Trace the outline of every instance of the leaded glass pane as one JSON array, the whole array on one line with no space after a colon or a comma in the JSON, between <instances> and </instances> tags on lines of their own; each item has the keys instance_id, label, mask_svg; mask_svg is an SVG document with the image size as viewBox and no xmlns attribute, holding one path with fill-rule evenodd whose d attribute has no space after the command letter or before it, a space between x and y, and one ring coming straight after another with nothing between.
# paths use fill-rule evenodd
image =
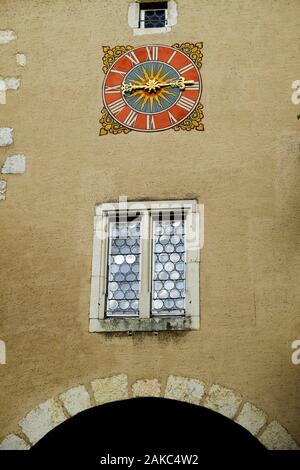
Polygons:
<instances>
[{"instance_id":1,"label":"leaded glass pane","mask_svg":"<svg viewBox=\"0 0 300 470\"><path fill-rule=\"evenodd\" d=\"M108 283L106 305L106 316L127 316L138 315L139 311L140 272L140 220L132 221L110 222L109 231L108 270Z\"/></svg>"},{"instance_id":2,"label":"leaded glass pane","mask_svg":"<svg viewBox=\"0 0 300 470\"><path fill-rule=\"evenodd\" d=\"M153 221L153 272L152 295L152 315L183 315L185 312L185 280L186 276L185 261L185 247L184 218L177 218L169 220L159 219Z\"/></svg>"}]
</instances>

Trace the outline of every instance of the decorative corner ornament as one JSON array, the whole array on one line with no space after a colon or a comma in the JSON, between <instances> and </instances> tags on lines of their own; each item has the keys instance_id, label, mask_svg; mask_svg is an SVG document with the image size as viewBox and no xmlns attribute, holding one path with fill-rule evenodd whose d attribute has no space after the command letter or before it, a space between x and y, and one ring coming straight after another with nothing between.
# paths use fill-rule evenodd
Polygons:
<instances>
[{"instance_id":1,"label":"decorative corner ornament","mask_svg":"<svg viewBox=\"0 0 300 470\"><path fill-rule=\"evenodd\" d=\"M191 43L185 42L187 43L178 44L180 43L175 43L172 47L177 49L181 51L191 58L198 68L200 71L200 69L202 65L202 61L203 55L201 51L203 47L203 42Z\"/></svg>"},{"instance_id":2,"label":"decorative corner ornament","mask_svg":"<svg viewBox=\"0 0 300 470\"><path fill-rule=\"evenodd\" d=\"M106 74L117 59L126 52L132 50L133 46L128 45L126 46L116 46L112 48L108 46L103 46L102 48L104 53L102 59L103 65L102 69L104 73L105 74Z\"/></svg>"},{"instance_id":3,"label":"decorative corner ornament","mask_svg":"<svg viewBox=\"0 0 300 470\"><path fill-rule=\"evenodd\" d=\"M110 133L110 134L114 134L114 135L122 133L127 134L131 131L127 128L118 123L108 112L104 106L101 111L102 115L102 116L99 121L101 125L99 135L100 136L106 135Z\"/></svg>"},{"instance_id":4,"label":"decorative corner ornament","mask_svg":"<svg viewBox=\"0 0 300 470\"><path fill-rule=\"evenodd\" d=\"M200 72L203 56L201 50L204 44L199 43L177 43L172 46L156 45L140 46L135 48L131 45L110 47L103 46L103 65L102 69L105 75L103 86L103 98L104 106L100 120L101 127L98 135L128 133L132 130L143 132L156 132L173 128L175 131L184 130L188 131L192 130L203 131L205 126L201 122L203 118L202 105L200 101L202 90L202 82Z\"/></svg>"},{"instance_id":5,"label":"decorative corner ornament","mask_svg":"<svg viewBox=\"0 0 300 470\"><path fill-rule=\"evenodd\" d=\"M193 130L200 131L204 131L204 126L201 122L204 116L202 111L203 107L204 106L200 103L199 103L191 115L190 115L182 122L177 126L176 125L173 129L176 131L182 130L189 131Z\"/></svg>"}]
</instances>

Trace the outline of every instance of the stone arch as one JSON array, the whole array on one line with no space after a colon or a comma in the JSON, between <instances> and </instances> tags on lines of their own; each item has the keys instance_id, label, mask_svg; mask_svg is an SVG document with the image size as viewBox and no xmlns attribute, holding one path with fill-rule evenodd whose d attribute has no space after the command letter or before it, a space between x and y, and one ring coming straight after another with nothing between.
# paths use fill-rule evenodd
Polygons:
<instances>
[{"instance_id":1,"label":"stone arch","mask_svg":"<svg viewBox=\"0 0 300 470\"><path fill-rule=\"evenodd\" d=\"M239 392L217 384L208 385L200 380L192 378L170 375L163 394L160 381L156 378L136 380L129 391L127 374L120 374L114 376L96 379L85 385L81 384L68 389L57 396L50 398L27 413L25 417L21 419L16 430L4 437L0 445L0 450L23 450L28 449L55 427L72 416L91 407L119 400L123 400L133 397L164 397L203 406L217 412L233 420L245 428L270 450L299 450L299 446L286 429L275 419L270 419L265 412L243 398Z\"/></svg>"}]
</instances>

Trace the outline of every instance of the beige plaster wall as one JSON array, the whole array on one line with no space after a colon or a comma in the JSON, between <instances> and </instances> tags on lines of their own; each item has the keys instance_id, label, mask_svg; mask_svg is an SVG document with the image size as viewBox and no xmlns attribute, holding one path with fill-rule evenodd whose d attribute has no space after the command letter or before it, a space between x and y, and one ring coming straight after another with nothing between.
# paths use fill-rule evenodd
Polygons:
<instances>
[{"instance_id":1,"label":"beige plaster wall","mask_svg":"<svg viewBox=\"0 0 300 470\"><path fill-rule=\"evenodd\" d=\"M27 169L24 175L7 175L7 199L0 202L1 231L0 260L0 335L7 348L7 365L0 365L0 437L14 430L20 418L39 403L77 384L113 374L128 373L131 381L156 376L164 385L168 374L200 378L210 383L216 382L239 391L249 400L277 419L300 441L300 368L291 363L291 341L300 337L299 296L299 177L300 137L296 106L291 103L291 82L299 78L300 4L298 0L230 0L178 0L178 24L166 35L134 37L127 21L127 0L0 0L0 29L14 29L18 39L0 47L0 76L21 76L21 87L8 95L7 104L0 106L0 125L14 128L14 145L0 148L0 165L12 153L26 153ZM117 200L120 194L132 199L195 198L205 205L205 243L201 260L201 328L198 332L122 335L88 334L88 318L94 208L96 203ZM168 132L156 134L131 133L127 135L98 137L103 73L101 67L102 45L164 43L186 42L204 42L203 95L205 132ZM21 69L16 65L15 54L19 52L27 54L27 66Z\"/></svg>"}]
</instances>

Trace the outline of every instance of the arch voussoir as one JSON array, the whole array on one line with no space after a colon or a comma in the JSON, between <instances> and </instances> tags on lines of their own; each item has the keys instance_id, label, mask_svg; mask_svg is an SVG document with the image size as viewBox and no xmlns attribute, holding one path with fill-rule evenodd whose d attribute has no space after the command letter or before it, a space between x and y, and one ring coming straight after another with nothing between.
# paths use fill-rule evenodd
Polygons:
<instances>
[{"instance_id":1,"label":"arch voussoir","mask_svg":"<svg viewBox=\"0 0 300 470\"><path fill-rule=\"evenodd\" d=\"M76 414L92 407L115 401L127 399L131 397L163 397L203 406L226 416L245 428L262 442L265 447L271 450L300 450L299 446L287 430L276 419L270 420L267 413L248 401L244 400L239 392L218 384L208 385L198 378L194 378L172 375L168 376L165 389L163 394L161 382L156 378L145 378L134 381L129 391L128 379L127 375L123 373L114 376L98 378L85 385L80 384L70 388L61 393L56 397L52 397L40 404L28 413L19 423L19 428L4 437L0 444L0 450L27 450L55 427Z\"/></svg>"}]
</instances>

